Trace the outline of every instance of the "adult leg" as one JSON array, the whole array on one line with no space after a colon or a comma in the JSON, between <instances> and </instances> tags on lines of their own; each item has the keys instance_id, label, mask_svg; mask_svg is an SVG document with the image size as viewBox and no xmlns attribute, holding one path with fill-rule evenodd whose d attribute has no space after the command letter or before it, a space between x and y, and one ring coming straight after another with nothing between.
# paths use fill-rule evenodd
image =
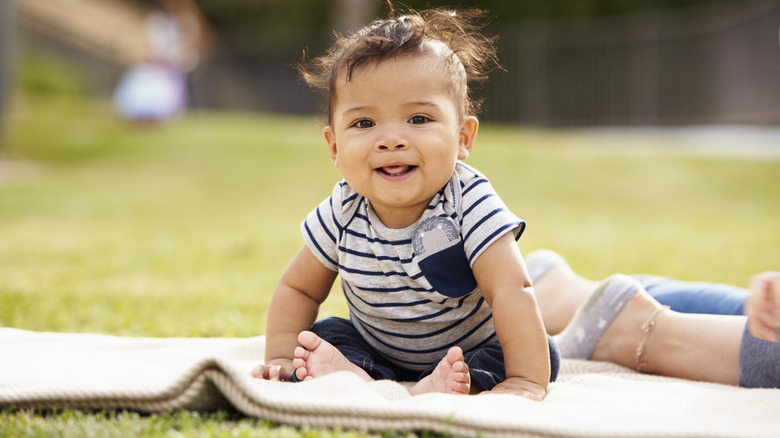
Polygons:
<instances>
[{"instance_id":1,"label":"adult leg","mask_svg":"<svg viewBox=\"0 0 780 438\"><path fill-rule=\"evenodd\" d=\"M561 256L551 250L537 250L528 255L526 261L545 325L549 334L558 334L567 326L577 311L601 282L592 281L584 278L575 273ZM661 304L668 306L675 311L683 313L698 313L728 315L741 315L743 311L743 302L751 293L744 289L728 285L712 283L681 281L663 277L647 275L632 275L644 286L645 290Z\"/></svg>"},{"instance_id":2,"label":"adult leg","mask_svg":"<svg viewBox=\"0 0 780 438\"><path fill-rule=\"evenodd\" d=\"M689 314L666 310L644 290L640 290L627 304L623 311L606 329L594 349L590 359L613 362L648 373L700 381L737 385L739 378L739 354L743 329L747 320L744 316L723 315Z\"/></svg>"},{"instance_id":3,"label":"adult leg","mask_svg":"<svg viewBox=\"0 0 780 438\"><path fill-rule=\"evenodd\" d=\"M525 260L534 289L538 304L547 333L553 335L560 333L570 322L578 310L600 283L586 279L575 273L569 266L565 259L553 251L547 250L538 250L529 254Z\"/></svg>"},{"instance_id":4,"label":"adult leg","mask_svg":"<svg viewBox=\"0 0 780 438\"><path fill-rule=\"evenodd\" d=\"M730 285L705 282L682 281L670 278L651 275L630 275L640 281L646 291L661 304L669 306L672 310L683 313L695 313L725 315L743 315L744 300L751 294L748 290Z\"/></svg>"},{"instance_id":5,"label":"adult leg","mask_svg":"<svg viewBox=\"0 0 780 438\"><path fill-rule=\"evenodd\" d=\"M566 330L558 338L562 357L608 361L649 373L694 380L754 387L780 387L780 343L757 340L745 332L746 317L729 315L687 314L667 309L645 292L635 280L619 275L610 278L611 287L601 287L591 296ZM591 351L583 351L577 335L584 333L597 340ZM629 299L616 299L616 295L626 297L634 291Z\"/></svg>"}]
</instances>

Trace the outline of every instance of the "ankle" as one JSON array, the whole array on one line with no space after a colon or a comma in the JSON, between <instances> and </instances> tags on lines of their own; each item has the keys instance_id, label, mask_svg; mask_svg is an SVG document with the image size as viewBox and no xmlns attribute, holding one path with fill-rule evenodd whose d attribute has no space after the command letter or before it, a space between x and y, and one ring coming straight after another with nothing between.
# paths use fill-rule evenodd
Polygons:
<instances>
[{"instance_id":1,"label":"ankle","mask_svg":"<svg viewBox=\"0 0 780 438\"><path fill-rule=\"evenodd\" d=\"M657 320L662 312L669 309L669 306L663 306L656 309L648 319L642 326L642 338L636 349L635 364L635 370L639 372L644 372L647 367L646 355L647 347L653 337L654 337Z\"/></svg>"}]
</instances>

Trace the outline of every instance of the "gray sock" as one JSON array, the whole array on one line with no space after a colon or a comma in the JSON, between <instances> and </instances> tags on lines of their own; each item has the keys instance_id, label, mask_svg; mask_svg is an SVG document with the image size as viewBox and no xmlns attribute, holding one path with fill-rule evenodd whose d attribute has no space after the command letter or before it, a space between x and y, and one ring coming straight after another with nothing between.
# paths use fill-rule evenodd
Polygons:
<instances>
[{"instance_id":1,"label":"gray sock","mask_svg":"<svg viewBox=\"0 0 780 438\"><path fill-rule=\"evenodd\" d=\"M546 249L541 249L531 252L525 259L525 263L528 270L530 279L533 285L535 283L551 269L560 266L568 266L566 260L556 252Z\"/></svg>"},{"instance_id":2,"label":"gray sock","mask_svg":"<svg viewBox=\"0 0 780 438\"><path fill-rule=\"evenodd\" d=\"M641 287L640 283L628 276L621 274L614 274L602 282L578 311L568 326L558 335L554 339L559 348L562 358L577 359L590 359L593 349L605 330L624 307L627 301L632 298Z\"/></svg>"}]
</instances>

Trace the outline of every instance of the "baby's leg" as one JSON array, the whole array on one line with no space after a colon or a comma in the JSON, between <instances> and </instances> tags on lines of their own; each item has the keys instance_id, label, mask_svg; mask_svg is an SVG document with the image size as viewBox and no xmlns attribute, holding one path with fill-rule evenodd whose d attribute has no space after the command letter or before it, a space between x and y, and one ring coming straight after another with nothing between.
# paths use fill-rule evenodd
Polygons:
<instances>
[{"instance_id":1,"label":"baby's leg","mask_svg":"<svg viewBox=\"0 0 780 438\"><path fill-rule=\"evenodd\" d=\"M441 360L432 373L425 377L414 385L410 390L411 395L434 392L439 392L457 394L469 394L470 388L470 375L468 370L468 366L465 362L463 353L460 347L451 347L448 351L446 356Z\"/></svg>"},{"instance_id":2,"label":"baby's leg","mask_svg":"<svg viewBox=\"0 0 780 438\"><path fill-rule=\"evenodd\" d=\"M309 331L299 333L298 340L303 347L296 347L294 354L293 365L296 369L295 374L299 380L308 380L326 375L338 371L348 371L357 375L368 382L373 380L366 371L351 362L335 347L315 334Z\"/></svg>"},{"instance_id":3,"label":"baby's leg","mask_svg":"<svg viewBox=\"0 0 780 438\"><path fill-rule=\"evenodd\" d=\"M303 347L295 347L293 363L296 376L299 380L308 380L339 371L346 371L354 373L366 381L373 381L372 377L364 370L351 362L335 347L312 332L304 331L299 334L298 340ZM458 347L452 347L431 374L427 376L413 386L409 391L412 395L430 392L438 392L462 394L468 394L470 387L470 376L468 372L468 366L465 362L462 350Z\"/></svg>"}]
</instances>

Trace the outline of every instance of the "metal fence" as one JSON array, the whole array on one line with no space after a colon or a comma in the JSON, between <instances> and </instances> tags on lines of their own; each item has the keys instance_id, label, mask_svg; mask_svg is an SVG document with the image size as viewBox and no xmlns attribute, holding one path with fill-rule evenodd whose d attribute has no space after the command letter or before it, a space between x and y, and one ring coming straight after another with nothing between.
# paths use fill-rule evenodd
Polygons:
<instances>
[{"instance_id":1,"label":"metal fence","mask_svg":"<svg viewBox=\"0 0 780 438\"><path fill-rule=\"evenodd\" d=\"M648 16L628 21L607 21L520 26L501 30L500 55L507 72L497 72L483 91L486 101L486 119L535 125L647 125L737 123L780 123L780 47L778 43L778 29L780 25L780 2L774 1L753 5L743 9L709 13L695 12Z\"/></svg>"},{"instance_id":2,"label":"metal fence","mask_svg":"<svg viewBox=\"0 0 780 438\"><path fill-rule=\"evenodd\" d=\"M478 94L485 99L482 120L546 126L715 124L724 123L780 124L780 47L777 42L780 23L780 1L772 0L717 10L696 9L634 18L576 22L531 23L493 30L500 35L499 54L506 71L495 72ZM192 105L200 107L274 111L294 113L312 113L317 106L317 98L298 79L289 59L284 61L256 55L248 56L218 47L192 76ZM123 67L114 61L68 45L68 39L45 32L23 22L20 30L25 44L57 52L85 67L99 93L108 96Z\"/></svg>"}]
</instances>

